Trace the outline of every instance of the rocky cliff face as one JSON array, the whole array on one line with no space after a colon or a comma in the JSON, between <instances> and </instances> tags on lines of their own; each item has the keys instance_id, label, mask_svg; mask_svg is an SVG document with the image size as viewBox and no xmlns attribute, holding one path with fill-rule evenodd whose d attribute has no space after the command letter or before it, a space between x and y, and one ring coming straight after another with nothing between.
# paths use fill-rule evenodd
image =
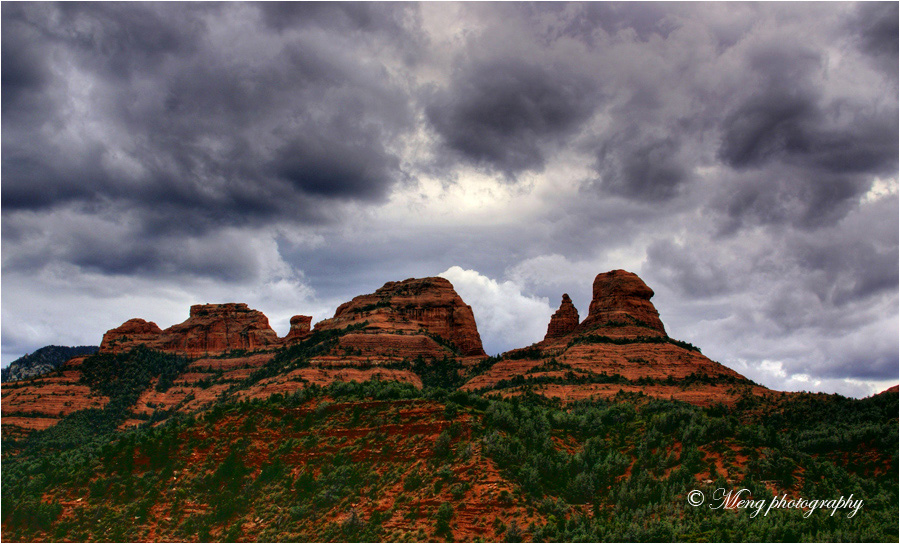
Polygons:
<instances>
[{"instance_id":1,"label":"rocky cliff face","mask_svg":"<svg viewBox=\"0 0 900 544\"><path fill-rule=\"evenodd\" d=\"M110 400L82 383L82 376L78 368L87 355L78 355L69 359L57 368L55 372L25 378L18 381L10 381L2 384L2 405L0 409L2 413L2 437L21 438L34 431L46 429L58 423L61 418L80 410L101 408Z\"/></svg>"},{"instance_id":2,"label":"rocky cliff face","mask_svg":"<svg viewBox=\"0 0 900 544\"><path fill-rule=\"evenodd\" d=\"M139 319L132 319L105 334L100 347L100 353L114 353L126 351L143 344L149 348L161 351L176 353L190 357L197 357L221 354L240 349L249 351L281 345L281 341L269 324L266 316L242 303L195 305L190 308L190 316L185 322L162 330L154 323Z\"/></svg>"},{"instance_id":3,"label":"rocky cliff face","mask_svg":"<svg viewBox=\"0 0 900 544\"><path fill-rule=\"evenodd\" d=\"M374 293L360 296L338 307L334 317L317 323L314 330L342 329L355 324L367 323L364 334L390 335L396 338L382 338L387 343L397 343L397 348L404 350L410 339L401 339L396 336L426 336L434 340L435 345L447 344L464 356L485 356L471 307L465 304L448 280L438 277L420 278L388 283ZM427 348L423 355L440 355ZM420 341L416 341L416 350L425 348ZM345 345L348 350L353 346ZM367 341L376 341L368 337Z\"/></svg>"},{"instance_id":4,"label":"rocky cliff face","mask_svg":"<svg viewBox=\"0 0 900 544\"><path fill-rule=\"evenodd\" d=\"M578 311L574 306L568 294L563 294L560 308L552 315L545 338L545 339L561 337L569 334L577 327L580 321Z\"/></svg>"}]
</instances>

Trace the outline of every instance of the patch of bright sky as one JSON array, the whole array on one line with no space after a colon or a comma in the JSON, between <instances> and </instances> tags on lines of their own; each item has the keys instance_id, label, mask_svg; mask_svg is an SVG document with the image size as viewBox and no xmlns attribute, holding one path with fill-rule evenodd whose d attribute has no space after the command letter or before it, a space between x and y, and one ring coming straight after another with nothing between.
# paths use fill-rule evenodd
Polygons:
<instances>
[{"instance_id":1,"label":"patch of bright sky","mask_svg":"<svg viewBox=\"0 0 900 544\"><path fill-rule=\"evenodd\" d=\"M898 182L897 178L880 179L876 177L873 182L871 188L859 199L862 204L874 202L890 196L898 194Z\"/></svg>"},{"instance_id":2,"label":"patch of bright sky","mask_svg":"<svg viewBox=\"0 0 900 544\"><path fill-rule=\"evenodd\" d=\"M448 84L452 71L448 69L452 63L454 57L465 43L467 35L478 31L481 26L477 21L471 20L464 21L461 13L464 8L461 4L453 2L425 2L420 5L422 20L422 28L430 39L431 53L428 63L420 67L417 76L420 83L431 83L443 86Z\"/></svg>"}]
</instances>

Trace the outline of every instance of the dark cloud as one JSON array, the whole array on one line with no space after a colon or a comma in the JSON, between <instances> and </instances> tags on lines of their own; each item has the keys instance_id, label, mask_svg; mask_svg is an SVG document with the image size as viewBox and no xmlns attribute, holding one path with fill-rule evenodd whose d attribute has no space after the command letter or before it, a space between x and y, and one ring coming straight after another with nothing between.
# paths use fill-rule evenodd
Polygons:
<instances>
[{"instance_id":1,"label":"dark cloud","mask_svg":"<svg viewBox=\"0 0 900 544\"><path fill-rule=\"evenodd\" d=\"M887 74L892 74L896 80L898 72L898 49L900 49L900 30L897 25L900 18L900 9L896 2L879 2L861 2L856 5L856 14L848 25L850 31L854 33L862 50L875 59L882 70Z\"/></svg>"},{"instance_id":2,"label":"dark cloud","mask_svg":"<svg viewBox=\"0 0 900 544\"><path fill-rule=\"evenodd\" d=\"M670 20L671 10L662 4L649 2L596 2L574 3L544 2L538 3L522 4L516 7L516 11L525 12L533 24L533 29L545 39L552 41L564 38L574 38L593 46L597 45L603 34L610 35L634 33L638 40L645 42L653 37L666 38L674 27ZM550 13L554 17L546 17Z\"/></svg>"},{"instance_id":3,"label":"dark cloud","mask_svg":"<svg viewBox=\"0 0 900 544\"><path fill-rule=\"evenodd\" d=\"M814 55L800 56L799 67L783 60L769 62L775 55L768 53L755 55L751 62L760 70L766 67L767 87L752 93L725 115L721 123L721 141L716 156L734 171L713 204L726 212L731 228L741 224L789 223L806 228L831 224L840 219L857 204L857 200L871 185L873 176L896 176L898 142L897 105L876 106L854 98L826 100L820 93L813 91L808 64Z\"/></svg>"},{"instance_id":4,"label":"dark cloud","mask_svg":"<svg viewBox=\"0 0 900 544\"><path fill-rule=\"evenodd\" d=\"M385 32L396 34L408 34L409 30L403 23L404 19L417 17L417 6L411 3L397 2L265 2L257 4L267 25L282 31L293 26L312 26L344 31Z\"/></svg>"},{"instance_id":5,"label":"dark cloud","mask_svg":"<svg viewBox=\"0 0 900 544\"><path fill-rule=\"evenodd\" d=\"M80 174L91 172L102 175L96 168L95 157L88 155L82 158L82 164L66 164L69 168L67 176L45 160L26 154L19 154L8 148L4 150L4 158L2 162L2 177L6 180L2 190L3 208L7 210L24 209L39 209L48 207L58 202L81 198L90 198L92 192L89 187L79 182Z\"/></svg>"},{"instance_id":6,"label":"dark cloud","mask_svg":"<svg viewBox=\"0 0 900 544\"><path fill-rule=\"evenodd\" d=\"M398 160L388 154L375 137L356 142L333 140L324 140L313 133L300 135L294 140L286 144L277 154L273 164L275 174L286 181L293 187L309 194L334 197L373 198L381 197L393 181L392 177L399 167Z\"/></svg>"},{"instance_id":7,"label":"dark cloud","mask_svg":"<svg viewBox=\"0 0 900 544\"><path fill-rule=\"evenodd\" d=\"M55 39L65 43L69 51L78 54L85 67L95 73L118 79L126 79L156 72L166 60L197 52L204 29L200 16L205 12L216 8L216 3L187 10L177 4L167 5L116 3L66 2L56 6L60 22L35 19L31 20Z\"/></svg>"},{"instance_id":8,"label":"dark cloud","mask_svg":"<svg viewBox=\"0 0 900 544\"><path fill-rule=\"evenodd\" d=\"M789 225L805 229L815 229L835 224L858 205L861 197L871 186L873 178L862 175L843 175L788 166L778 166L727 177L725 183L716 189L716 193L709 202L709 213L720 218L720 234L734 234L736 229L766 225L784 226Z\"/></svg>"},{"instance_id":9,"label":"dark cloud","mask_svg":"<svg viewBox=\"0 0 900 544\"><path fill-rule=\"evenodd\" d=\"M816 377L844 379L849 377L860 380L872 379L877 380L888 380L895 379L897 375L897 363L900 352L888 349L881 353L871 352L863 354L857 358L840 359L831 361L818 367L816 373Z\"/></svg>"},{"instance_id":10,"label":"dark cloud","mask_svg":"<svg viewBox=\"0 0 900 544\"><path fill-rule=\"evenodd\" d=\"M696 300L720 295L730 292L734 287L729 280L728 270L719 264L711 252L701 251L667 239L656 240L648 249L646 268L661 281L677 290L681 294Z\"/></svg>"},{"instance_id":11,"label":"dark cloud","mask_svg":"<svg viewBox=\"0 0 900 544\"><path fill-rule=\"evenodd\" d=\"M145 211L152 218L161 207L173 213L202 217L181 225L238 225L287 217L304 222L322 219L309 202L322 198L371 201L381 199L399 178L399 161L387 147L410 120L409 106L382 68L356 56L354 42L309 32L280 43L262 44L250 35L239 55L226 54L209 30L219 16L247 6L211 5L90 4L68 3L61 5L31 5L3 11L4 39L4 103L32 104L12 117L3 116L3 210L50 208L72 202L101 203ZM379 30L379 18L369 20L361 13L382 13L367 6L324 6L300 18L315 28L318 18L333 23L335 9L372 32ZM58 50L57 82L48 81L46 66L28 61ZM61 134L40 129L49 121L63 129ZM234 32L260 33L262 29L234 28ZM71 119L72 101L79 115Z\"/></svg>"},{"instance_id":12,"label":"dark cloud","mask_svg":"<svg viewBox=\"0 0 900 544\"><path fill-rule=\"evenodd\" d=\"M741 168L756 166L781 158L786 155L795 155L809 152L811 144L808 126L817 112L814 103L810 97L793 95L788 93L774 92L755 96L725 118L723 138L719 153L720 158L732 167Z\"/></svg>"},{"instance_id":13,"label":"dark cloud","mask_svg":"<svg viewBox=\"0 0 900 544\"><path fill-rule=\"evenodd\" d=\"M144 238L119 240L115 245L105 241L83 237L74 240L61 258L88 272L98 272L103 274L176 278L187 276L199 276L227 283L249 282L259 278L259 268L253 249L240 245L246 241L240 238L227 240L206 238L188 241L181 237L165 238L154 240L151 246Z\"/></svg>"},{"instance_id":14,"label":"dark cloud","mask_svg":"<svg viewBox=\"0 0 900 544\"><path fill-rule=\"evenodd\" d=\"M548 68L527 60L515 59L497 59L489 61L478 61L457 67L449 88L434 93L426 109L427 117L447 147L472 163L500 172L511 178L524 170L539 170L544 166L549 148L560 143L587 120L599 100L599 88L587 77L562 67Z\"/></svg>"},{"instance_id":15,"label":"dark cloud","mask_svg":"<svg viewBox=\"0 0 900 544\"><path fill-rule=\"evenodd\" d=\"M795 263L804 273L806 286L824 303L833 308L842 308L897 292L900 274L896 265L900 256L898 252L898 231L900 220L896 212L897 200L892 198L876 204L868 204L872 208L865 218L855 214L838 229L830 229L818 232L814 235L794 235L789 240L788 262Z\"/></svg>"},{"instance_id":16,"label":"dark cloud","mask_svg":"<svg viewBox=\"0 0 900 544\"><path fill-rule=\"evenodd\" d=\"M897 132L897 119L891 120L888 115L897 111L877 112L863 104L842 101L825 107L820 106L818 97L804 92L792 92L786 89L772 89L768 92L756 93L726 116L722 124L723 134L718 156L730 166L739 170L762 166L774 162L792 163L830 173L839 174L863 172L880 173L890 172L896 168ZM852 120L844 126L834 124L831 120L843 116Z\"/></svg>"},{"instance_id":17,"label":"dark cloud","mask_svg":"<svg viewBox=\"0 0 900 544\"><path fill-rule=\"evenodd\" d=\"M261 12L263 20L269 27L281 32L287 32L292 29L326 31L360 39L369 48L380 48L385 44L392 49L391 53L405 65L410 67L414 66L422 60L427 44L427 38L421 30L420 4L409 2L290 2L260 2L255 4Z\"/></svg>"},{"instance_id":18,"label":"dark cloud","mask_svg":"<svg viewBox=\"0 0 900 544\"><path fill-rule=\"evenodd\" d=\"M673 137L655 138L641 135L636 127L630 127L625 132L615 135L601 144L597 156L596 169L602 178L595 184L609 192L645 201L657 201L669 199L677 194L681 185L689 180L689 168L681 162L679 155L681 142Z\"/></svg>"},{"instance_id":19,"label":"dark cloud","mask_svg":"<svg viewBox=\"0 0 900 544\"><path fill-rule=\"evenodd\" d=\"M2 109L4 116L14 112L13 107L22 99L32 95L44 87L51 76L47 68L41 47L34 40L34 31L23 22L6 15L14 9L5 4L2 8L3 17L2 28L2 75Z\"/></svg>"},{"instance_id":20,"label":"dark cloud","mask_svg":"<svg viewBox=\"0 0 900 544\"><path fill-rule=\"evenodd\" d=\"M787 352L792 344L810 342L810 348L839 367L865 347L855 344L861 328L883 319L888 321L897 296L898 268L896 198L888 198L869 205L864 215L857 209L835 225L809 232L773 226L757 230L755 236L730 239L710 239L694 232L678 238L662 237L649 246L643 272L657 283L659 293L673 292L686 305L728 304L726 315L747 313L755 323L746 318L735 321L744 329L734 333L760 337L755 343L764 343L775 337L784 341L786 346L777 350ZM896 352L897 345L878 337L875 355L882 357L885 351ZM687 320L691 324L711 318L716 313L704 308L698 315ZM799 373L808 360L797 360L795 371ZM819 345L812 340L818 337L836 345ZM848 365L844 370L850 375L857 376Z\"/></svg>"},{"instance_id":21,"label":"dark cloud","mask_svg":"<svg viewBox=\"0 0 900 544\"><path fill-rule=\"evenodd\" d=\"M258 279L264 266L264 248L257 247L263 237L251 230L232 229L211 231L198 235L175 229L164 232L148 233L142 222L134 220L138 212L126 213L120 216L108 212L91 214L88 210L71 207L49 216L4 217L3 228L10 233L3 236L4 254L3 268L5 272L35 274L47 269L63 265L88 274L158 278L203 277L226 283L246 282ZM170 224L173 216L168 215Z\"/></svg>"}]
</instances>

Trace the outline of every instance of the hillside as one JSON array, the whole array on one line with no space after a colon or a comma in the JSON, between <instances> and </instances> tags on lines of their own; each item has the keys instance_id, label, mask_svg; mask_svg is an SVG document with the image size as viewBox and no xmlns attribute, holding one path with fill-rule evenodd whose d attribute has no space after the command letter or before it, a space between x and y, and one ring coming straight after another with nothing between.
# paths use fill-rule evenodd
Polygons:
<instances>
[{"instance_id":1,"label":"hillside","mask_svg":"<svg viewBox=\"0 0 900 544\"><path fill-rule=\"evenodd\" d=\"M40 348L13 361L5 368L0 371L0 382L10 382L38 376L54 370L73 357L81 355L89 355L97 352L98 346L77 346L73 347L52 345Z\"/></svg>"},{"instance_id":2,"label":"hillside","mask_svg":"<svg viewBox=\"0 0 900 544\"><path fill-rule=\"evenodd\" d=\"M682 403L624 394L608 401L578 402L564 408L535 395L501 401L458 391L381 381L311 386L288 396L220 404L200 415L179 415L160 427L144 426L47 456L56 446L49 436L33 437L28 450L13 460L5 458L3 476L3 540L154 541L673 541L897 541L897 394L858 401L812 394L780 404L761 400L740 408L705 409ZM851 510L815 511L808 518L785 508L752 519L749 511L694 508L685 503L686 493L697 488L710 497L719 488L747 488L755 500L771 501L773 496L836 498L852 494L866 503L850 520Z\"/></svg>"},{"instance_id":3,"label":"hillside","mask_svg":"<svg viewBox=\"0 0 900 544\"><path fill-rule=\"evenodd\" d=\"M652 302L653 291L633 273L613 271L596 276L589 314L582 322L566 294L542 342L495 357L485 357L473 313L446 279L428 278L392 282L339 306L334 316L311 327L312 317L295 315L289 335L279 339L262 313L237 303L196 305L185 322L165 329L136 318L107 332L96 355L76 357L50 374L3 385L2 536L4 540L148 541L498 541L897 540L897 393L889 391L867 399L770 391L702 355L696 346L670 338ZM758 518L745 511L693 508L686 503L687 492L697 489L709 496L721 488L748 489L754 500L770 500L775 495L827 499L853 494L866 504L856 514L776 510Z\"/></svg>"}]
</instances>

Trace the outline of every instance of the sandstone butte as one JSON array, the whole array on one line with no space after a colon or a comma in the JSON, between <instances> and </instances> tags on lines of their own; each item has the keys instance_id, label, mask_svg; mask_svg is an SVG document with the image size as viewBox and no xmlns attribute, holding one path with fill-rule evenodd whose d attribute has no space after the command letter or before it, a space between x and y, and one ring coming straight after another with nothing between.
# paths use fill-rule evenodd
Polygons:
<instances>
[{"instance_id":1,"label":"sandstone butte","mask_svg":"<svg viewBox=\"0 0 900 544\"><path fill-rule=\"evenodd\" d=\"M651 299L654 293L637 275L620 269L596 275L588 315L582 322L569 296L564 294L559 310L551 316L545 338L532 346L507 352L497 360L486 358L471 307L465 304L448 280L436 277L389 282L371 294L359 296L339 306L333 317L319 322L310 330L311 316L293 316L289 334L280 339L264 314L241 303L192 305L188 320L165 329L142 319L132 319L104 334L100 353L124 353L138 345L191 358L188 368L166 392L149 387L131 410L138 424L156 409L196 410L205 408L229 393L237 398L255 398L294 391L313 383L323 385L336 381L378 379L404 381L422 387L421 378L401 363L421 356L437 365L447 356L462 362L463 389L507 396L529 391L569 401L592 397L611 397L622 391L683 400L696 404L733 403L746 394L763 395L778 394L753 383L730 369L703 356L695 347L669 339ZM3 385L2 408L4 432L22 433L55 424L59 418L78 409L103 406L107 400L79 381L81 357L68 361L57 373ZM334 345L311 359L308 365L265 378L235 392L233 388L283 350L320 332L341 332Z\"/></svg>"},{"instance_id":2,"label":"sandstone butte","mask_svg":"<svg viewBox=\"0 0 900 544\"><path fill-rule=\"evenodd\" d=\"M592 397L611 397L620 391L637 392L663 398L673 398L702 405L720 402L731 404L745 394L767 395L773 392L752 382L736 372L704 356L693 346L670 339L651 299L655 293L635 274L621 269L596 275L588 316L581 323L577 323L577 313L568 296L564 294L559 310L552 316L545 339L531 346L508 352L485 372L471 378L461 389L472 391L496 389L498 384L503 385L501 395L519 394L527 386L532 392L571 401ZM568 383L553 383L563 377ZM523 378L532 380L530 384L522 382Z\"/></svg>"},{"instance_id":3,"label":"sandstone butte","mask_svg":"<svg viewBox=\"0 0 900 544\"><path fill-rule=\"evenodd\" d=\"M341 338L341 348L371 348L372 334L380 335L376 340L383 345L376 349L389 352L394 351L403 356L439 356L447 354L446 347L465 357L485 357L472 308L465 304L448 280L437 276L421 279L409 279L398 282L389 282L372 294L359 296L339 306L333 318L316 323L315 330L343 329L349 326L365 324L362 334L350 334ZM421 337L427 338L432 342L423 342Z\"/></svg>"},{"instance_id":4,"label":"sandstone butte","mask_svg":"<svg viewBox=\"0 0 900 544\"><path fill-rule=\"evenodd\" d=\"M250 309L243 303L194 305L190 309L189 319L162 331L155 323L138 318L129 320L104 334L100 347L100 353L116 353L130 350L140 345L159 351L175 353L189 357L217 355L236 350L252 351L280 345L284 343L270 326L267 317L259 311Z\"/></svg>"},{"instance_id":5,"label":"sandstone butte","mask_svg":"<svg viewBox=\"0 0 900 544\"><path fill-rule=\"evenodd\" d=\"M464 303L448 280L438 277L389 282L372 294L359 296L339 306L333 317L317 323L314 330L323 331L358 326L360 331L341 337L339 353L344 354L361 350L374 355L395 354L399 357L458 355L484 357L484 352L471 307ZM188 320L163 330L154 323L137 318L129 320L104 334L100 347L100 353L120 353L141 345L156 350L194 358L222 355L236 350L253 351L276 349L300 341L310 335L311 316L297 315L291 318L291 330L285 338L279 338L264 314L241 303L192 305Z\"/></svg>"}]
</instances>

